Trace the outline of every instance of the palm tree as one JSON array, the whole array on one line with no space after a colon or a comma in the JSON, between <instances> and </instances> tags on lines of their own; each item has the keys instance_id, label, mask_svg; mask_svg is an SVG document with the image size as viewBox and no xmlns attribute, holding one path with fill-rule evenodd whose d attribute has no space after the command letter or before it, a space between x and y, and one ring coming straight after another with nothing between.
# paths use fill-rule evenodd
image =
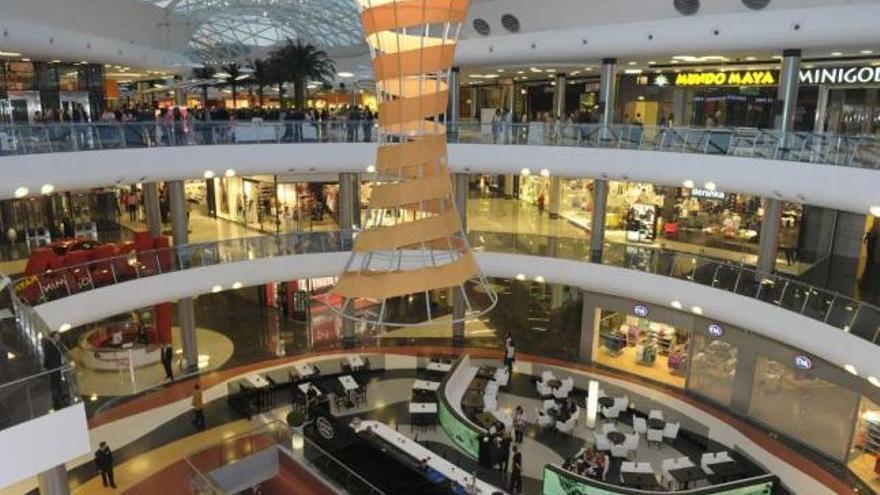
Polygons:
<instances>
[{"instance_id":1,"label":"palm tree","mask_svg":"<svg viewBox=\"0 0 880 495\"><path fill-rule=\"evenodd\" d=\"M192 69L192 77L196 80L197 86L202 90L203 108L207 110L208 96L208 88L214 84L211 81L217 70L211 66L203 66Z\"/></svg>"},{"instance_id":2,"label":"palm tree","mask_svg":"<svg viewBox=\"0 0 880 495\"><path fill-rule=\"evenodd\" d=\"M275 82L272 65L268 59L257 59L252 62L253 73L251 75L251 82L256 89L258 100L258 106L262 109L264 101L264 89Z\"/></svg>"},{"instance_id":3,"label":"palm tree","mask_svg":"<svg viewBox=\"0 0 880 495\"><path fill-rule=\"evenodd\" d=\"M330 81L334 78L336 71L334 63L325 52L308 43L304 43L300 40L295 41L288 39L286 43L273 52L273 57L283 63L285 79L291 80L294 84L294 104L297 109L304 110L306 98L306 83L309 79L324 83Z\"/></svg>"},{"instance_id":4,"label":"palm tree","mask_svg":"<svg viewBox=\"0 0 880 495\"><path fill-rule=\"evenodd\" d=\"M234 62L223 66L221 76L224 81L224 85L230 87L232 95L233 105L233 109L237 108L237 90L240 85L242 80L248 77L248 74L243 71L243 67L239 64Z\"/></svg>"},{"instance_id":5,"label":"palm tree","mask_svg":"<svg viewBox=\"0 0 880 495\"><path fill-rule=\"evenodd\" d=\"M277 51L270 54L269 58L267 59L268 69L272 83L277 85L279 102L279 107L284 109L284 84L290 79L288 74L286 65L282 59L278 55L277 57Z\"/></svg>"}]
</instances>

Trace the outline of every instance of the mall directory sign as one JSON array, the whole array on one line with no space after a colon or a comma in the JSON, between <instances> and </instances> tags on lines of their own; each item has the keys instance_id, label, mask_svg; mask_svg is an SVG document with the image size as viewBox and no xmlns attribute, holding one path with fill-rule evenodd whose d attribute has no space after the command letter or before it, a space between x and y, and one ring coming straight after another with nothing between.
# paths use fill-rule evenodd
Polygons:
<instances>
[{"instance_id":1,"label":"mall directory sign","mask_svg":"<svg viewBox=\"0 0 880 495\"><path fill-rule=\"evenodd\" d=\"M601 481L588 479L563 470L559 466L547 465L544 470L542 495L642 495L652 493L660 494L681 492L653 492L641 490L630 489L620 486L614 486ZM712 486L686 491L687 495L768 495L772 493L775 477L767 475L717 486Z\"/></svg>"},{"instance_id":2,"label":"mall directory sign","mask_svg":"<svg viewBox=\"0 0 880 495\"><path fill-rule=\"evenodd\" d=\"M479 459L479 433L475 431L461 420L455 412L451 410L445 400L438 400L438 419L442 429L454 443L466 453L474 459Z\"/></svg>"}]
</instances>

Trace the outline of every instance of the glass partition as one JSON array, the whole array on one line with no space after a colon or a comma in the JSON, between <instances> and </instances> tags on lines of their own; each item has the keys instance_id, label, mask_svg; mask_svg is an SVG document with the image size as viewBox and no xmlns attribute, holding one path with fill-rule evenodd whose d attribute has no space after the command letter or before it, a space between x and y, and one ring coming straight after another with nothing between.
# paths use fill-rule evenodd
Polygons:
<instances>
[{"instance_id":1,"label":"glass partition","mask_svg":"<svg viewBox=\"0 0 880 495\"><path fill-rule=\"evenodd\" d=\"M880 406L866 397L862 397L855 432L853 436L853 443L847 465L851 471L857 475L862 482L866 484L876 493L880 493Z\"/></svg>"},{"instance_id":2,"label":"glass partition","mask_svg":"<svg viewBox=\"0 0 880 495\"><path fill-rule=\"evenodd\" d=\"M730 342L712 338L708 336L698 334L692 339L693 347L688 384L689 390L723 406L729 406L732 398L738 355L738 348Z\"/></svg>"}]
</instances>

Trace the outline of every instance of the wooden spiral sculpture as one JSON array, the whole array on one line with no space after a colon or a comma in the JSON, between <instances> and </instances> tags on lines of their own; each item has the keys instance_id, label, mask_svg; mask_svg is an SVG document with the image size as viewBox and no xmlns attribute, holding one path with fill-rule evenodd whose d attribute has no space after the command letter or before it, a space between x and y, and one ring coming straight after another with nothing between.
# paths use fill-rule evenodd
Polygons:
<instances>
[{"instance_id":1,"label":"wooden spiral sculpture","mask_svg":"<svg viewBox=\"0 0 880 495\"><path fill-rule=\"evenodd\" d=\"M467 241L454 201L448 168L445 118L449 93L449 76L457 40L470 0L357 0L361 8L364 35L370 50L377 90L379 146L375 166L377 176L370 200L364 230L356 237L352 255L332 292L343 300L337 309L345 318L391 326L416 326L429 324L450 314L450 299L457 302L460 311L452 311L454 322L476 317L492 308L497 299L478 267ZM354 309L370 306L378 310L357 313ZM369 304L357 304L357 300L366 300Z\"/></svg>"}]
</instances>

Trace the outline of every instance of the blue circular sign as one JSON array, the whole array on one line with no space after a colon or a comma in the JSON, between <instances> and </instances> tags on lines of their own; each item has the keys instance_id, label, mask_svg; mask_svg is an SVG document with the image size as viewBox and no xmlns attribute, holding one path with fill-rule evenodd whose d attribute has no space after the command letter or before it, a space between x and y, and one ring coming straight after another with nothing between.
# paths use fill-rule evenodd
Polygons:
<instances>
[{"instance_id":1,"label":"blue circular sign","mask_svg":"<svg viewBox=\"0 0 880 495\"><path fill-rule=\"evenodd\" d=\"M649 313L647 306L643 305L636 305L633 310L635 315L640 317L644 317L648 315Z\"/></svg>"},{"instance_id":2,"label":"blue circular sign","mask_svg":"<svg viewBox=\"0 0 880 495\"><path fill-rule=\"evenodd\" d=\"M803 355L799 355L794 358L794 363L796 367L800 370L805 371L812 369L814 365L813 360L809 356Z\"/></svg>"},{"instance_id":3,"label":"blue circular sign","mask_svg":"<svg viewBox=\"0 0 880 495\"><path fill-rule=\"evenodd\" d=\"M720 337L723 335L724 331L723 327L720 325L712 323L707 328L707 333L711 336L716 337Z\"/></svg>"}]
</instances>

